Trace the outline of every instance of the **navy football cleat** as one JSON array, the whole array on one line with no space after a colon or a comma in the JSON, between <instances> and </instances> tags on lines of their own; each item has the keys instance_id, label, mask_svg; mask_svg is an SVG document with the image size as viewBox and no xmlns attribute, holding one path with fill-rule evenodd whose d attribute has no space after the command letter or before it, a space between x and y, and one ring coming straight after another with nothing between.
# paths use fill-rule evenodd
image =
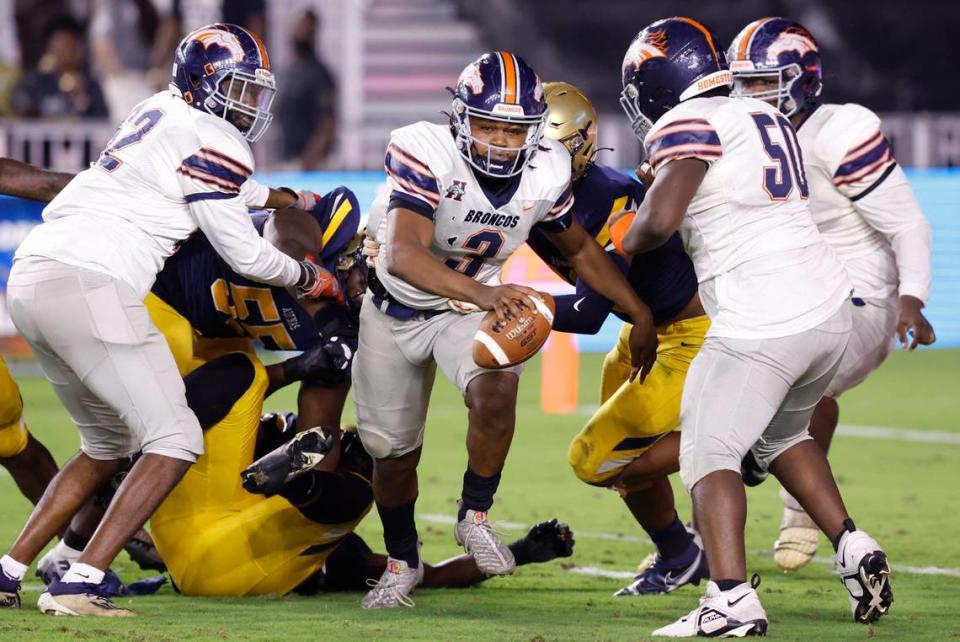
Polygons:
<instances>
[{"instance_id":1,"label":"navy football cleat","mask_svg":"<svg viewBox=\"0 0 960 642\"><path fill-rule=\"evenodd\" d=\"M38 600L38 607L41 612L51 615L114 617L130 617L136 615L133 611L117 606L111 598L117 595L118 578L108 580L99 584L81 583L66 583L56 579L47 587Z\"/></svg>"},{"instance_id":2,"label":"navy football cleat","mask_svg":"<svg viewBox=\"0 0 960 642\"><path fill-rule=\"evenodd\" d=\"M331 430L336 430L318 426L299 433L292 439L256 461L241 472L242 485L248 492L270 496L276 493L287 483L295 478L308 472L318 465L330 451L334 442Z\"/></svg>"},{"instance_id":3,"label":"navy football cleat","mask_svg":"<svg viewBox=\"0 0 960 642\"><path fill-rule=\"evenodd\" d=\"M671 592L687 584L699 585L700 581L709 577L709 570L705 553L698 535L693 531L693 538L687 550L682 555L672 558L664 558L657 553L652 564L635 577L634 582L616 592L613 596L629 596L663 594Z\"/></svg>"},{"instance_id":4,"label":"navy football cleat","mask_svg":"<svg viewBox=\"0 0 960 642\"><path fill-rule=\"evenodd\" d=\"M21 586L20 581L8 576L1 568L0 570L0 608L20 608L21 604L21 599L19 593Z\"/></svg>"}]
</instances>

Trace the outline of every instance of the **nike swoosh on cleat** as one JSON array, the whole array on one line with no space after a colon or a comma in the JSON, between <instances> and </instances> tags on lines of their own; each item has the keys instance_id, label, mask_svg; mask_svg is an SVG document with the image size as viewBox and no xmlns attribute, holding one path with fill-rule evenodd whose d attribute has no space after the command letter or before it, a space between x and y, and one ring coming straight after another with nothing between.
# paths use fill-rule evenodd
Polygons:
<instances>
[{"instance_id":1,"label":"nike swoosh on cleat","mask_svg":"<svg viewBox=\"0 0 960 642\"><path fill-rule=\"evenodd\" d=\"M575 311L579 312L581 311L579 305L584 301L586 297L582 297L576 301L572 306Z\"/></svg>"},{"instance_id":2,"label":"nike swoosh on cleat","mask_svg":"<svg viewBox=\"0 0 960 642\"><path fill-rule=\"evenodd\" d=\"M735 600L732 601L728 600L727 602L727 606L731 608L733 607L750 594L746 593L745 593Z\"/></svg>"}]
</instances>

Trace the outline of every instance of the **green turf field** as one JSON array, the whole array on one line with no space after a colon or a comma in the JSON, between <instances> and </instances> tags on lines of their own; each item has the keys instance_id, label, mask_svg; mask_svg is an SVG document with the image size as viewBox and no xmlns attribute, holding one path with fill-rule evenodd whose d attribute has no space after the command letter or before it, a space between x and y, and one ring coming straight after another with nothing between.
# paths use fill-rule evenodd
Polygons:
<instances>
[{"instance_id":1,"label":"green turf field","mask_svg":"<svg viewBox=\"0 0 960 642\"><path fill-rule=\"evenodd\" d=\"M570 523L578 535L573 559L520 569L514 577L492 580L477 589L417 592L415 609L368 613L359 609L359 593L307 598L200 599L179 597L167 585L158 595L121 601L140 613L137 619L114 621L43 617L34 607L39 584L30 580L21 612L0 612L0 639L79 639L182 640L186 639L349 640L638 640L693 608L702 588L686 587L669 596L646 598L611 598L625 580L570 572L572 567L628 573L652 549L629 520L616 495L580 484L565 465L567 444L580 427L596 393L599 355L583 358L581 388L584 414L546 417L538 408L539 364L532 364L522 382L516 437L492 515L494 519L527 524L554 516ZM763 576L759 594L770 617L770 636L780 639L836 639L939 640L960 638L960 517L955 511L960 493L960 406L954 396L960 385L960 350L894 354L882 370L842 400L842 423L911 431L853 430L836 438L831 459L855 521L882 543L896 569L891 579L896 597L890 615L872 627L852 623L845 593L825 561L788 576L776 572L768 551L777 532L780 510L774 482L750 491L747 542L749 569ZM425 559L437 561L458 552L448 522L454 513L464 465L464 412L453 388L444 381L435 390L421 469L420 528ZM33 378L20 379L29 426L61 462L76 448L77 434L45 381ZM7 475L0 472L0 546L6 548L27 516L28 506ZM375 512L359 530L376 549L383 550ZM288 391L267 401L270 409L290 409L294 397ZM127 580L138 576L123 552L114 568ZM678 493L681 517L689 517L689 502ZM819 555L824 560L833 553L824 541ZM504 528L506 538L520 537L520 530Z\"/></svg>"}]
</instances>

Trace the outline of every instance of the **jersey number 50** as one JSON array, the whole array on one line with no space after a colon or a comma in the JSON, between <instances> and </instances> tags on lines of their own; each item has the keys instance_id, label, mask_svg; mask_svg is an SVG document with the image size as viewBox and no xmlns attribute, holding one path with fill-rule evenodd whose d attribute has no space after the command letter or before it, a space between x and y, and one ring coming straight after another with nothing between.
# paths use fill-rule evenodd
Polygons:
<instances>
[{"instance_id":1,"label":"jersey number 50","mask_svg":"<svg viewBox=\"0 0 960 642\"><path fill-rule=\"evenodd\" d=\"M769 114L760 112L751 114L759 133L768 157L774 162L776 166L764 166L763 190L775 201L786 200L792 191L795 183L798 187L802 198L808 198L808 186L802 162L801 154L795 131L786 118L781 115L774 117ZM782 135L782 145L771 138L769 130L780 131Z\"/></svg>"},{"instance_id":2,"label":"jersey number 50","mask_svg":"<svg viewBox=\"0 0 960 642\"><path fill-rule=\"evenodd\" d=\"M121 165L123 161L113 155L118 151L137 143L157 124L164 114L162 109L152 109L144 112L137 110L122 123L101 154L95 165L109 172L113 172ZM132 126L135 130L124 135L125 130Z\"/></svg>"}]
</instances>

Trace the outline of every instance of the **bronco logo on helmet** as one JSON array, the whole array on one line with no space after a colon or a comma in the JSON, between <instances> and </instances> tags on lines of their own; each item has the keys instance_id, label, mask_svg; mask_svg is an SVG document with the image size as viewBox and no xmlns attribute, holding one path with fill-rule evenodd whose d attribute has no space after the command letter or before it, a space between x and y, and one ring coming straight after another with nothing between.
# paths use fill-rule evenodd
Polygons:
<instances>
[{"instance_id":1,"label":"bronco logo on helmet","mask_svg":"<svg viewBox=\"0 0 960 642\"><path fill-rule=\"evenodd\" d=\"M219 117L233 124L247 140L253 142L259 139L272 121L271 107L276 88L265 47L255 35L236 25L217 23L199 29L186 36L177 47L171 82L171 90L177 93L193 107Z\"/></svg>"},{"instance_id":2,"label":"bronco logo on helmet","mask_svg":"<svg viewBox=\"0 0 960 642\"><path fill-rule=\"evenodd\" d=\"M451 126L461 156L477 170L490 176L509 177L521 173L535 155L542 136L546 110L541 82L534 70L518 56L506 51L499 51L485 54L465 67L457 82L452 105ZM484 144L487 150L485 154L478 153L471 129L471 117L527 125L528 131L524 144L516 148ZM511 160L500 160L506 156Z\"/></svg>"},{"instance_id":3,"label":"bronco logo on helmet","mask_svg":"<svg viewBox=\"0 0 960 642\"><path fill-rule=\"evenodd\" d=\"M732 95L740 97L751 97L775 104L784 115L791 116L809 108L822 89L822 69L818 44L810 32L797 22L783 18L763 18L747 25L734 39L729 49L730 68L734 75L735 83Z\"/></svg>"},{"instance_id":4,"label":"bronco logo on helmet","mask_svg":"<svg viewBox=\"0 0 960 642\"><path fill-rule=\"evenodd\" d=\"M644 29L634 38L623 59L621 105L630 120L634 132L641 141L660 117L680 102L720 87L733 85L733 78L728 69L723 51L716 46L716 38L705 26L695 20L684 17L674 17L655 22Z\"/></svg>"}]
</instances>

